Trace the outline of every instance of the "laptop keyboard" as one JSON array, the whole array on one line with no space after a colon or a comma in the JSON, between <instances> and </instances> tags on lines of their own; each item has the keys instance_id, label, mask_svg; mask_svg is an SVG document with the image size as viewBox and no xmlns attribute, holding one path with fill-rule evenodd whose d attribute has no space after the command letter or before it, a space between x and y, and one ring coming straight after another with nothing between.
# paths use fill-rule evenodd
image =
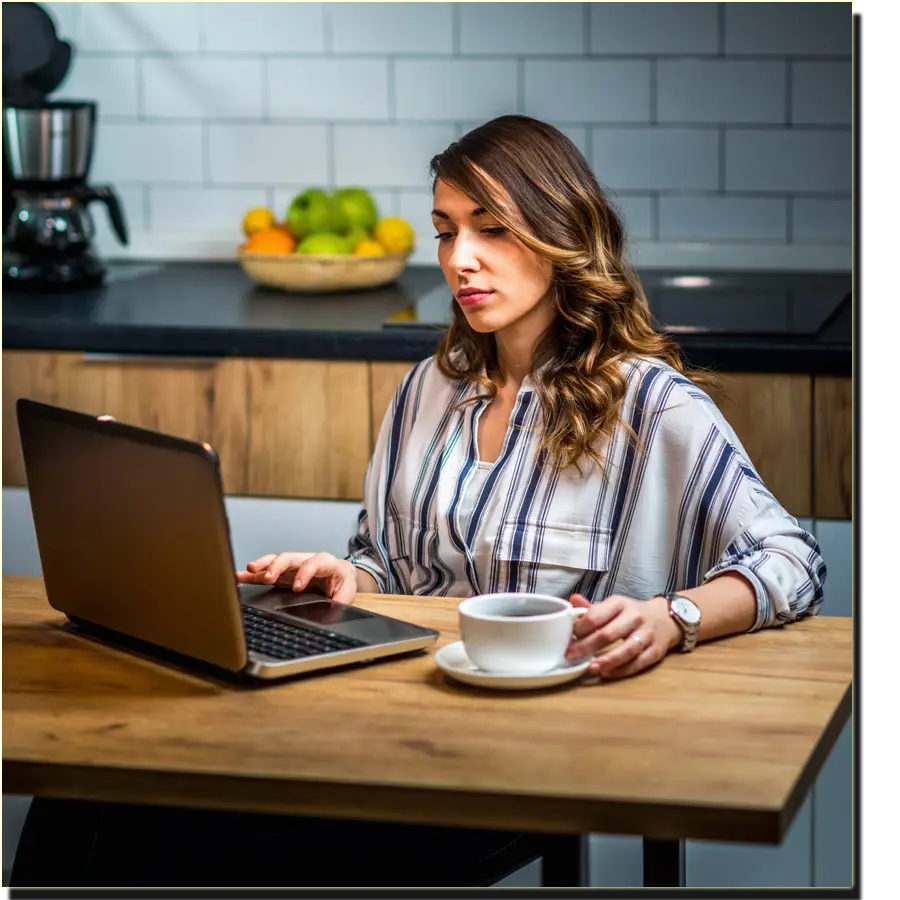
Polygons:
<instances>
[{"instance_id":1,"label":"laptop keyboard","mask_svg":"<svg viewBox=\"0 0 900 900\"><path fill-rule=\"evenodd\" d=\"M276 659L294 659L341 651L365 646L364 642L356 639L299 623L288 624L272 619L255 607L242 606L244 627L248 649L261 653Z\"/></svg>"}]
</instances>

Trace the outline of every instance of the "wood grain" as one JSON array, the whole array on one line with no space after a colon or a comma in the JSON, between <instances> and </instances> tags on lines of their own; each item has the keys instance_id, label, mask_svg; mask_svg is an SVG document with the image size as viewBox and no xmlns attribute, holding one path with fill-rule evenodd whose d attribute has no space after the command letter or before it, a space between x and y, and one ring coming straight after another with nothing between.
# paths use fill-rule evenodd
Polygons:
<instances>
[{"instance_id":1,"label":"wood grain","mask_svg":"<svg viewBox=\"0 0 900 900\"><path fill-rule=\"evenodd\" d=\"M811 424L812 378L806 375L745 373L737 374L725 373L721 378L723 390L712 391L711 395L737 434L751 461L768 487L783 506L795 517L809 517L812 513L811 490Z\"/></svg>"},{"instance_id":2,"label":"wood grain","mask_svg":"<svg viewBox=\"0 0 900 900\"><path fill-rule=\"evenodd\" d=\"M240 382L240 361L187 360L176 357L152 360L142 359L91 358L79 353L3 351L3 485L24 486L26 482L15 415L15 403L18 397L26 397L96 415L109 414L126 423L196 440L208 441L216 447L221 459L226 492L242 492L244 488L247 453L238 440L216 441L220 437L234 433L233 418L244 410L245 404L233 395ZM217 423L217 415L223 415L223 425ZM240 430L246 433L245 421Z\"/></svg>"},{"instance_id":3,"label":"wood grain","mask_svg":"<svg viewBox=\"0 0 900 900\"><path fill-rule=\"evenodd\" d=\"M370 457L368 368L365 362L337 362L247 359L248 421L253 424L248 430L248 493L252 495L353 500L361 500L364 475Z\"/></svg>"},{"instance_id":4,"label":"wood grain","mask_svg":"<svg viewBox=\"0 0 900 900\"><path fill-rule=\"evenodd\" d=\"M373 451L385 415L395 393L406 374L412 369L414 364L406 362L399 363L383 362L372 362L370 366L371 376L371 447Z\"/></svg>"},{"instance_id":5,"label":"wood grain","mask_svg":"<svg viewBox=\"0 0 900 900\"><path fill-rule=\"evenodd\" d=\"M814 385L815 403L814 430L814 457L815 479L814 514L817 518L852 519L853 457L853 402L852 381L849 377L816 376Z\"/></svg>"},{"instance_id":6,"label":"wood grain","mask_svg":"<svg viewBox=\"0 0 900 900\"><path fill-rule=\"evenodd\" d=\"M58 628L64 619L47 605L40 578L3 578L4 727L3 758L4 790L16 793L164 803L572 833L602 832L776 843L782 839L850 712L852 637L850 620L821 618L703 645L692 655L671 655L662 665L632 680L604 683L594 679L550 691L509 694L482 691L454 684L440 673L429 654L313 676L259 690L241 690L71 635ZM358 605L439 629L441 644L457 639L456 599L362 595Z\"/></svg>"}]
</instances>

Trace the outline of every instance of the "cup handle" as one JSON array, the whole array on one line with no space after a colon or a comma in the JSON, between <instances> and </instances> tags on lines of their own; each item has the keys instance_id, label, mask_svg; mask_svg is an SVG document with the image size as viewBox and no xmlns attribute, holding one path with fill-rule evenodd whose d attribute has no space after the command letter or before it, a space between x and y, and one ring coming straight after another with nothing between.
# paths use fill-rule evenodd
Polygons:
<instances>
[{"instance_id":1,"label":"cup handle","mask_svg":"<svg viewBox=\"0 0 900 900\"><path fill-rule=\"evenodd\" d=\"M574 625L577 620L578 619L589 611L589 608L583 607L570 607L569 611L572 621L573 629L574 631Z\"/></svg>"}]
</instances>

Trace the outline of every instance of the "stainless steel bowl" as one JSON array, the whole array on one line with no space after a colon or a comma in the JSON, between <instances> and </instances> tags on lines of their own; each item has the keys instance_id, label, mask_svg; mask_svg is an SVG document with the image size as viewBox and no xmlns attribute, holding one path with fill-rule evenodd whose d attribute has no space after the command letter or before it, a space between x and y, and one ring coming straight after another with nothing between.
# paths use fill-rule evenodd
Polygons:
<instances>
[{"instance_id":1,"label":"stainless steel bowl","mask_svg":"<svg viewBox=\"0 0 900 900\"><path fill-rule=\"evenodd\" d=\"M96 104L92 102L50 102L34 107L3 106L2 150L12 178L18 181L54 183L86 179L91 162L96 116Z\"/></svg>"}]
</instances>

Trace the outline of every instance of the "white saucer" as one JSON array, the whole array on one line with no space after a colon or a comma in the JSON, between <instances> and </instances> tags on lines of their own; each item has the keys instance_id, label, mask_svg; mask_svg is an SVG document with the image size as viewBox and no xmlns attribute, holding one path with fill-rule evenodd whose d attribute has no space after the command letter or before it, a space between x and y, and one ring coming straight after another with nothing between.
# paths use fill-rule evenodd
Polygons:
<instances>
[{"instance_id":1,"label":"white saucer","mask_svg":"<svg viewBox=\"0 0 900 900\"><path fill-rule=\"evenodd\" d=\"M547 672L537 675L523 675L486 672L478 668L467 655L462 641L457 641L438 649L434 655L435 662L444 673L461 682L470 685L500 690L531 690L556 686L574 680L582 675L590 665L591 658L574 661L565 661L557 667Z\"/></svg>"}]
</instances>

